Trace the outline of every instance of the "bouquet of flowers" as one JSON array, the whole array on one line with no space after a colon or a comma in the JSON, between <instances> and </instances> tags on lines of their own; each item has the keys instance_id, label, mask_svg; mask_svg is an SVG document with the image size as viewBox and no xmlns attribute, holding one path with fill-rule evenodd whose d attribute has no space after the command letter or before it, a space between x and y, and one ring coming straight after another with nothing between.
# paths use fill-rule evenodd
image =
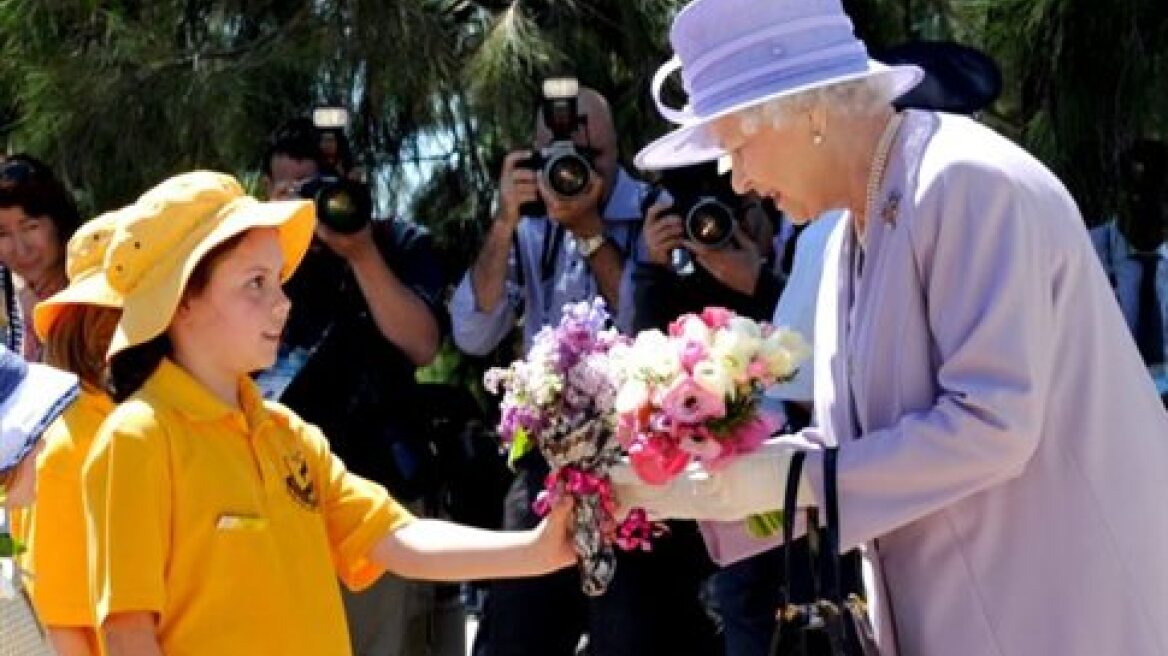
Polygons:
<instances>
[{"instance_id":1,"label":"bouquet of flowers","mask_svg":"<svg viewBox=\"0 0 1168 656\"><path fill-rule=\"evenodd\" d=\"M615 506L607 470L622 457L621 445L615 438L615 402L623 369L618 362L627 348L627 340L612 329L605 329L609 316L601 299L595 301L565 306L559 326L545 327L536 335L526 358L486 373L485 384L491 393L503 392L499 433L503 442L511 447L512 459L532 448L538 448L552 469L534 509L544 515L561 496L570 495L576 499L573 522L575 548L580 557L583 591L592 596L602 594L615 573L615 545L625 549L647 548L651 528L643 512L634 511L619 524L614 517Z\"/></svg>"},{"instance_id":2,"label":"bouquet of flowers","mask_svg":"<svg viewBox=\"0 0 1168 656\"><path fill-rule=\"evenodd\" d=\"M798 333L745 318L723 308L711 307L699 314L685 314L670 325L668 335L656 330L640 333L623 359L622 386L614 405L618 416L617 438L628 452L631 469L646 483L663 485L678 475L693 461L712 471L738 455L752 452L779 427L777 419L760 410L760 394L765 388L793 377L800 363L811 353L809 347Z\"/></svg>"}]
</instances>

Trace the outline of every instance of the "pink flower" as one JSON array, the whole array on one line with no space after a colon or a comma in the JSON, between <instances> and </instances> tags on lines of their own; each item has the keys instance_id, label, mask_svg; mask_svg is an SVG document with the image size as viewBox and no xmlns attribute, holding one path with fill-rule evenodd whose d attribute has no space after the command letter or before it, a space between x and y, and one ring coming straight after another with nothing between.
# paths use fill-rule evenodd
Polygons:
<instances>
[{"instance_id":1,"label":"pink flower","mask_svg":"<svg viewBox=\"0 0 1168 656\"><path fill-rule=\"evenodd\" d=\"M692 432L681 440L679 444L680 448L703 462L715 461L722 455L725 449L721 443L703 427L699 427L699 429Z\"/></svg>"},{"instance_id":2,"label":"pink flower","mask_svg":"<svg viewBox=\"0 0 1168 656\"><path fill-rule=\"evenodd\" d=\"M698 384L689 376L682 376L666 393L661 401L662 411L676 423L687 424L701 424L709 419L723 417L726 411L724 398L714 394Z\"/></svg>"},{"instance_id":3,"label":"pink flower","mask_svg":"<svg viewBox=\"0 0 1168 656\"><path fill-rule=\"evenodd\" d=\"M652 485L664 485L683 471L690 460L690 455L681 449L667 437L652 433L639 435L629 448L629 456L632 469L645 482Z\"/></svg>"},{"instance_id":4,"label":"pink flower","mask_svg":"<svg viewBox=\"0 0 1168 656\"><path fill-rule=\"evenodd\" d=\"M776 417L766 411L760 411L755 417L742 424L732 434L736 453L748 453L754 451L780 427Z\"/></svg>"},{"instance_id":5,"label":"pink flower","mask_svg":"<svg viewBox=\"0 0 1168 656\"><path fill-rule=\"evenodd\" d=\"M695 365L708 358L708 351L705 345L695 341L688 341L681 347L681 362L686 372L692 373Z\"/></svg>"},{"instance_id":6,"label":"pink flower","mask_svg":"<svg viewBox=\"0 0 1168 656\"><path fill-rule=\"evenodd\" d=\"M756 357L747 366L746 372L750 379L766 381L769 376L769 369L765 361Z\"/></svg>"},{"instance_id":7,"label":"pink flower","mask_svg":"<svg viewBox=\"0 0 1168 656\"><path fill-rule=\"evenodd\" d=\"M702 311L701 316L702 320L712 329L716 330L726 327L735 314L729 310L719 307L708 307Z\"/></svg>"}]
</instances>

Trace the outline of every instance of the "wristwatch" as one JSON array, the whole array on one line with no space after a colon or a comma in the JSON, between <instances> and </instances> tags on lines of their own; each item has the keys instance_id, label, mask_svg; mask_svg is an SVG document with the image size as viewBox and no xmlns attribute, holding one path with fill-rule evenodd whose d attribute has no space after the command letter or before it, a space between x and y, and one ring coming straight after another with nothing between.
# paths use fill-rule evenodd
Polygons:
<instances>
[{"instance_id":1,"label":"wristwatch","mask_svg":"<svg viewBox=\"0 0 1168 656\"><path fill-rule=\"evenodd\" d=\"M604 245L606 238L603 234L600 234L588 237L577 237L577 242L578 250L584 258L589 258L599 250Z\"/></svg>"}]
</instances>

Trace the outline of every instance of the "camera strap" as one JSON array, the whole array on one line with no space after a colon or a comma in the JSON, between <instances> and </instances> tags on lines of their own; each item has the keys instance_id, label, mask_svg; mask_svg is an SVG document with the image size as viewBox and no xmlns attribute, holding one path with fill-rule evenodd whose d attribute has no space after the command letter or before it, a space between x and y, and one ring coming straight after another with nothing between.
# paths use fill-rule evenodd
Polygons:
<instances>
[{"instance_id":1,"label":"camera strap","mask_svg":"<svg viewBox=\"0 0 1168 656\"><path fill-rule=\"evenodd\" d=\"M545 219L540 267L541 283L545 283L554 276L556 262L563 243L565 230L563 226L549 219Z\"/></svg>"},{"instance_id":2,"label":"camera strap","mask_svg":"<svg viewBox=\"0 0 1168 656\"><path fill-rule=\"evenodd\" d=\"M16 294L11 272L7 267L0 266L0 284L2 288L0 292L4 298L6 321L7 325L6 346L15 353L22 353L24 332L23 320L19 303Z\"/></svg>"}]
</instances>

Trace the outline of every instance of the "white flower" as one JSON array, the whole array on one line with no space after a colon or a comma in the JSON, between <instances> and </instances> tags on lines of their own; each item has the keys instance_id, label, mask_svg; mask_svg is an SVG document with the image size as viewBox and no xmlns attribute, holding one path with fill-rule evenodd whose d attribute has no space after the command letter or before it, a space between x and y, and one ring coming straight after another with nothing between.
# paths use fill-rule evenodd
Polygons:
<instances>
[{"instance_id":1,"label":"white flower","mask_svg":"<svg viewBox=\"0 0 1168 656\"><path fill-rule=\"evenodd\" d=\"M680 358L674 346L666 335L658 330L648 330L638 334L633 345L629 364L635 375L651 380L670 380L681 371L681 365Z\"/></svg>"},{"instance_id":2,"label":"white flower","mask_svg":"<svg viewBox=\"0 0 1168 656\"><path fill-rule=\"evenodd\" d=\"M559 375L553 374L547 374L535 382L535 387L533 391L533 401L538 406L548 406L555 402L560 393L563 388L563 380Z\"/></svg>"},{"instance_id":3,"label":"white flower","mask_svg":"<svg viewBox=\"0 0 1168 656\"><path fill-rule=\"evenodd\" d=\"M711 350L711 357L722 365L730 379L738 380L745 376L746 369L756 352L759 344L759 339L727 329L715 333L714 344Z\"/></svg>"},{"instance_id":4,"label":"white flower","mask_svg":"<svg viewBox=\"0 0 1168 656\"><path fill-rule=\"evenodd\" d=\"M644 406L649 400L649 388L646 382L640 379L635 378L631 378L622 385L619 392L616 397L614 408L617 413L624 414L632 412L637 410Z\"/></svg>"},{"instance_id":5,"label":"white flower","mask_svg":"<svg viewBox=\"0 0 1168 656\"><path fill-rule=\"evenodd\" d=\"M733 316L727 325L727 329L738 334L756 339L762 339L762 334L761 328L758 323L748 317L738 316Z\"/></svg>"},{"instance_id":6,"label":"white flower","mask_svg":"<svg viewBox=\"0 0 1168 656\"><path fill-rule=\"evenodd\" d=\"M708 348L712 343L712 333L710 329L700 317L695 315L687 315L681 319L681 336L684 340L697 342Z\"/></svg>"},{"instance_id":7,"label":"white flower","mask_svg":"<svg viewBox=\"0 0 1168 656\"><path fill-rule=\"evenodd\" d=\"M734 386L733 382L720 362L711 360L704 360L695 365L693 371L693 378L696 384L711 393L723 397L729 396L733 399Z\"/></svg>"},{"instance_id":8,"label":"white flower","mask_svg":"<svg viewBox=\"0 0 1168 656\"><path fill-rule=\"evenodd\" d=\"M762 343L759 355L766 364L770 373L778 378L785 378L793 374L799 366L811 353L810 348L798 333L786 329L777 331Z\"/></svg>"}]
</instances>

